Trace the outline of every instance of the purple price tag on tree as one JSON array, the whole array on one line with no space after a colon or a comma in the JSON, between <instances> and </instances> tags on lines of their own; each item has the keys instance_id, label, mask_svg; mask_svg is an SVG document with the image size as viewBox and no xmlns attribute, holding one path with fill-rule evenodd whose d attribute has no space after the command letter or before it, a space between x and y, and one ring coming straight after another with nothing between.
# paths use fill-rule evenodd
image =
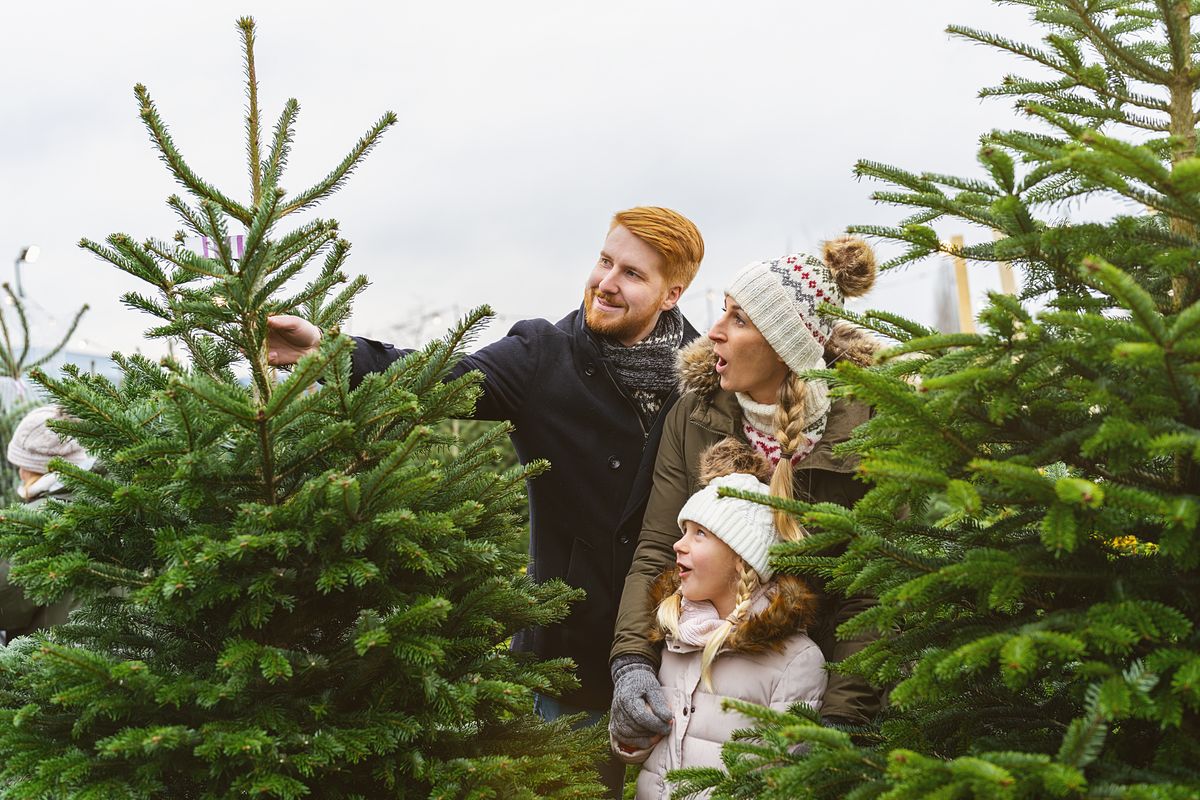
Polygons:
<instances>
[{"instance_id":1,"label":"purple price tag on tree","mask_svg":"<svg viewBox=\"0 0 1200 800\"><path fill-rule=\"evenodd\" d=\"M215 259L219 257L219 252L215 240L209 237L189 237L186 241L186 246L205 258ZM244 255L245 235L231 235L226 238L227 245L236 259L240 259Z\"/></svg>"}]
</instances>

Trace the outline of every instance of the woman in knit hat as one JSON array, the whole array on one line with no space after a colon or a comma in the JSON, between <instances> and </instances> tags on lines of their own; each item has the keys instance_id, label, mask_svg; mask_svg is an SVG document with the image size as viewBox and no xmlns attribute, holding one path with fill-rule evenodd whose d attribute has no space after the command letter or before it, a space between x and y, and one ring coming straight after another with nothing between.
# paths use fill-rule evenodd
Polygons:
<instances>
[{"instance_id":1,"label":"woman in knit hat","mask_svg":"<svg viewBox=\"0 0 1200 800\"><path fill-rule=\"evenodd\" d=\"M736 473L718 477L690 498L677 517L682 536L673 544L677 564L658 579L649 598L658 611L652 638L665 641L659 676L671 717L669 732L650 748L632 749L611 737L612 750L626 762L644 764L637 781L637 800L667 800L673 788L664 778L670 769L721 766L721 747L736 729L750 727L754 721L742 713L722 710L724 699L735 699L783 711L798 702L819 710L827 679L821 650L803 631L815 613L816 599L800 578L774 575L769 563L769 548L779 539L770 508L754 501L717 495L720 488L765 495L770 489L751 474Z\"/></svg>"},{"instance_id":2,"label":"woman in knit hat","mask_svg":"<svg viewBox=\"0 0 1200 800\"><path fill-rule=\"evenodd\" d=\"M58 405L45 405L30 411L17 426L7 447L8 461L18 468L21 482L17 492L26 504L39 505L51 498L61 501L69 500L69 494L58 473L51 469L50 460L57 458L89 470L94 461L75 439L52 430L47 422L71 419ZM0 559L0 641L5 642L17 636L64 622L73 604L72 598L68 596L48 606L38 605L26 599L20 589L8 583L9 563Z\"/></svg>"},{"instance_id":3,"label":"woman in knit hat","mask_svg":"<svg viewBox=\"0 0 1200 800\"><path fill-rule=\"evenodd\" d=\"M615 738L626 745L643 746L671 728L654 668L660 655L647 635L654 612L646 598L648 588L670 560L678 530L673 523L680 507L702 485L701 452L724 439L747 459L761 461L773 496L852 506L867 488L853 479L856 458L835 456L831 449L870 416L865 404L841 399L831 402L825 382L806 378L804 372L824 368L843 358L858 364L870 363L876 348L875 340L851 324L834 322L820 313L821 305L843 306L845 299L866 293L875 281L874 253L863 240L847 236L825 243L821 260L803 253L750 264L739 271L727 288L723 313L706 337L681 353L681 383L685 392L668 415L656 463L654 482L632 567L624 586L611 656L614 691L611 726ZM830 662L840 661L862 648L866 640L837 641L835 627L872 604L868 598L825 597L822 581L812 580L813 591L822 599L810 634ZM857 677L831 674L821 713L831 721L866 724L879 710L879 692ZM776 512L776 525L784 539L795 540L806 534L792 516Z\"/></svg>"}]
</instances>

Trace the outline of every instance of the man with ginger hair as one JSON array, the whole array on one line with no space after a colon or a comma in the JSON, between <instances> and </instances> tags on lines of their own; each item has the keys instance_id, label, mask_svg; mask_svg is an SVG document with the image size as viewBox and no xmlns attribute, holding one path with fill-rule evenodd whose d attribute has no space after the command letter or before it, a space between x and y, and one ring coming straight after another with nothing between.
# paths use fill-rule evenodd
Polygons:
<instances>
[{"instance_id":1,"label":"man with ginger hair","mask_svg":"<svg viewBox=\"0 0 1200 800\"><path fill-rule=\"evenodd\" d=\"M636 207L615 214L597 260L586 280L582 306L555 323L542 319L518 321L504 338L461 360L452 376L478 369L485 376L475 418L514 422L512 440L522 463L546 458L553 469L529 483L531 529L529 574L539 581L558 578L587 592L564 622L522 634L514 645L544 658L571 657L582 686L558 699L538 696L537 709L546 720L584 710L597 721L610 707L612 688L608 659L617 608L640 530L665 414L677 397L675 363L678 350L698 335L676 306L679 298L697 273L705 249L697 227L677 212L659 207ZM301 318L283 315L270 318L270 363L287 366L318 347L321 331ZM382 371L407 352L374 340L356 338L351 381L354 386L368 373ZM602 776L619 799L623 764L613 760Z\"/></svg>"}]
</instances>

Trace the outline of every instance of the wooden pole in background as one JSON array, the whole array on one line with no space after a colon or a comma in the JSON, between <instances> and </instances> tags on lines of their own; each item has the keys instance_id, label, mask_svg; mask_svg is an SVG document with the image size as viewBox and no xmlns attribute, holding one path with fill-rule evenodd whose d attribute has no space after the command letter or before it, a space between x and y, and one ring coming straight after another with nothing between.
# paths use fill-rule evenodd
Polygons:
<instances>
[{"instance_id":1,"label":"wooden pole in background","mask_svg":"<svg viewBox=\"0 0 1200 800\"><path fill-rule=\"evenodd\" d=\"M999 262L998 266L999 270L1002 292L1009 295L1016 295L1016 283L1014 274L1010 262ZM1005 237L999 230L993 230L994 240L997 241Z\"/></svg>"},{"instance_id":2,"label":"wooden pole in background","mask_svg":"<svg viewBox=\"0 0 1200 800\"><path fill-rule=\"evenodd\" d=\"M951 236L951 242L954 251L953 255L958 299L958 312L960 332L969 333L975 333L975 328L971 306L971 301L966 261L961 254L964 244L964 239L962 235Z\"/></svg>"}]
</instances>

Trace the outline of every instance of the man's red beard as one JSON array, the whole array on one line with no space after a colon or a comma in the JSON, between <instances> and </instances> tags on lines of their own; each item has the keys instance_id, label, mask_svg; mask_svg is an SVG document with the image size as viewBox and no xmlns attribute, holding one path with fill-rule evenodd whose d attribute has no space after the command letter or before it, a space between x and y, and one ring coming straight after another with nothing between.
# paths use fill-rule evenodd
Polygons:
<instances>
[{"instance_id":1,"label":"man's red beard","mask_svg":"<svg viewBox=\"0 0 1200 800\"><path fill-rule=\"evenodd\" d=\"M614 298L588 286L585 291L585 320L589 329L595 333L623 341L641 333L659 313L659 303L653 304L646 313L636 317L631 314L627 305L617 302ZM607 315L595 309L594 301L597 297L610 305L618 306L622 313L611 312Z\"/></svg>"}]
</instances>

